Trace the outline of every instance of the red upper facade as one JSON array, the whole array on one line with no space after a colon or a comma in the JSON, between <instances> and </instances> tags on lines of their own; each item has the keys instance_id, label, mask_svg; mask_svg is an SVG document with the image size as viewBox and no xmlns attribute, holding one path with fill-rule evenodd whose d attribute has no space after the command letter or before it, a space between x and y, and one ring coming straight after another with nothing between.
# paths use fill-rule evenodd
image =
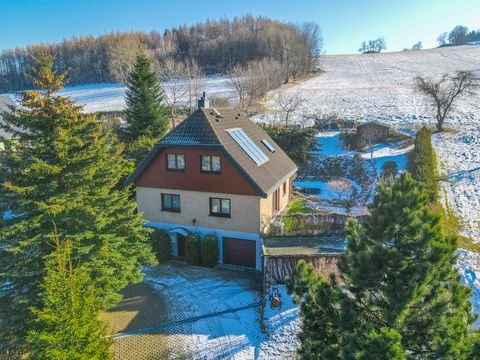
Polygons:
<instances>
[{"instance_id":1,"label":"red upper facade","mask_svg":"<svg viewBox=\"0 0 480 360\"><path fill-rule=\"evenodd\" d=\"M187 147L183 148L179 147L161 149L142 172L135 181L135 186L186 190L208 192L214 192L230 194L255 195L259 195L248 181L244 178L233 164L224 155L221 151L216 149L196 148ZM207 155L219 156L221 167L220 173L210 173L201 171L201 157ZM167 169L167 154L177 154L184 155L185 163L185 168L183 171Z\"/></svg>"}]
</instances>

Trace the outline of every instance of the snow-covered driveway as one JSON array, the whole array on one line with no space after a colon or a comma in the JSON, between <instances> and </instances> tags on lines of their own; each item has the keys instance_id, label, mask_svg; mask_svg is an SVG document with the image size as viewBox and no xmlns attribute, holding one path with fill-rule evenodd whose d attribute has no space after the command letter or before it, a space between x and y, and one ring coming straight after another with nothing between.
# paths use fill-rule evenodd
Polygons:
<instances>
[{"instance_id":1,"label":"snow-covered driveway","mask_svg":"<svg viewBox=\"0 0 480 360\"><path fill-rule=\"evenodd\" d=\"M283 287L279 288L282 298L282 307L277 309L266 308L265 314L266 334L262 333L260 328L261 306L260 280L257 273L248 271L224 269L210 269L172 262L144 270L146 274L144 283L152 286L155 299L143 303L142 309L137 309L138 313L149 314L150 321L144 321L141 326L125 326L115 331L116 349L116 358L141 360L154 358L179 359L283 359L293 358L298 345L296 335L299 323L299 309L293 303ZM137 298L133 293L132 302ZM161 307L155 306L160 303Z\"/></svg>"}]
</instances>

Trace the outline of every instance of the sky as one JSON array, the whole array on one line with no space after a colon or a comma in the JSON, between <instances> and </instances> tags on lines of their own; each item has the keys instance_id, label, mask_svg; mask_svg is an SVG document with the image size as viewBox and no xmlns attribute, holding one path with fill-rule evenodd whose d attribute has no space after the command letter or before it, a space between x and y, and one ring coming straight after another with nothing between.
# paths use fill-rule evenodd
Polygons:
<instances>
[{"instance_id":1,"label":"sky","mask_svg":"<svg viewBox=\"0 0 480 360\"><path fill-rule=\"evenodd\" d=\"M473 29L480 29L480 0L289 0L195 0L0 0L0 50L42 42L56 42L76 36L89 34L98 35L109 32L134 30L147 31L156 30L162 33L164 29L186 24L193 24L207 19L230 18L246 14L266 16L277 20L296 23L315 22L320 26L324 40L324 51L328 54L341 54L356 53L362 41L384 36L387 44L387 51L397 51L410 47L418 41L422 41L424 48L436 47L436 36L445 31L449 31L456 25L461 24Z\"/></svg>"}]
</instances>

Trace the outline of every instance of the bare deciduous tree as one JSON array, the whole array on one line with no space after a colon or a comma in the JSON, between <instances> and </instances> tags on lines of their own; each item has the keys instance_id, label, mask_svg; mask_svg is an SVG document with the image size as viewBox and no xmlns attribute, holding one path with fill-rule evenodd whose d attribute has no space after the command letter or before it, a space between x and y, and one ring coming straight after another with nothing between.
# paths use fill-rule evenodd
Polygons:
<instances>
[{"instance_id":1,"label":"bare deciduous tree","mask_svg":"<svg viewBox=\"0 0 480 360\"><path fill-rule=\"evenodd\" d=\"M281 85L282 81L282 67L277 61L269 59L264 59L259 61L251 61L245 66L236 65L229 73L229 79L237 94L239 99L239 105L241 108L245 108L251 105L265 95L268 91Z\"/></svg>"},{"instance_id":2,"label":"bare deciduous tree","mask_svg":"<svg viewBox=\"0 0 480 360\"><path fill-rule=\"evenodd\" d=\"M186 65L187 79L187 92L189 112L191 113L195 110L196 106L196 102L199 98L204 89L205 85L205 80L203 70L195 60L190 60Z\"/></svg>"},{"instance_id":3,"label":"bare deciduous tree","mask_svg":"<svg viewBox=\"0 0 480 360\"><path fill-rule=\"evenodd\" d=\"M436 39L439 46L443 46L446 45L447 42L448 32L443 32Z\"/></svg>"},{"instance_id":4,"label":"bare deciduous tree","mask_svg":"<svg viewBox=\"0 0 480 360\"><path fill-rule=\"evenodd\" d=\"M468 28L464 26L460 25L456 25L451 31L448 36L449 43L452 45L462 45L466 44L467 40Z\"/></svg>"},{"instance_id":5,"label":"bare deciduous tree","mask_svg":"<svg viewBox=\"0 0 480 360\"><path fill-rule=\"evenodd\" d=\"M411 49L413 51L417 51L422 49L423 47L423 45L421 41L419 41L413 45Z\"/></svg>"},{"instance_id":6,"label":"bare deciduous tree","mask_svg":"<svg viewBox=\"0 0 480 360\"><path fill-rule=\"evenodd\" d=\"M230 81L236 92L238 96L238 103L240 108L245 108L247 103L248 91L248 80L247 78L248 74L247 68L240 65L235 65L228 75Z\"/></svg>"},{"instance_id":7,"label":"bare deciduous tree","mask_svg":"<svg viewBox=\"0 0 480 360\"><path fill-rule=\"evenodd\" d=\"M436 111L436 118L437 122L436 126L438 131L444 131L443 124L448 114L454 109L455 101L462 95L466 95L473 94L475 89L479 86L479 80L471 71L459 71L454 75L445 74L439 79L435 79L427 77L417 76L415 80L416 82L416 89L427 97L431 105Z\"/></svg>"},{"instance_id":8,"label":"bare deciduous tree","mask_svg":"<svg viewBox=\"0 0 480 360\"><path fill-rule=\"evenodd\" d=\"M292 115L296 112L301 109L304 104L306 100L305 96L299 92L289 92L281 91L275 101L277 106L283 115L284 120L287 127L291 115Z\"/></svg>"},{"instance_id":9,"label":"bare deciduous tree","mask_svg":"<svg viewBox=\"0 0 480 360\"><path fill-rule=\"evenodd\" d=\"M363 41L360 48L358 50L359 52L364 53L378 53L385 49L386 49L386 42L384 38L385 37L378 37L377 39L373 40Z\"/></svg>"},{"instance_id":10,"label":"bare deciduous tree","mask_svg":"<svg viewBox=\"0 0 480 360\"><path fill-rule=\"evenodd\" d=\"M165 100L169 108L172 125L175 128L175 119L178 113L179 104L184 101L188 92L188 72L185 63L176 61L172 58L167 58L160 67L160 85L165 94Z\"/></svg>"},{"instance_id":11,"label":"bare deciduous tree","mask_svg":"<svg viewBox=\"0 0 480 360\"><path fill-rule=\"evenodd\" d=\"M341 200L342 196L346 194L352 190L352 185L348 180L341 178L337 178L333 179L328 182L328 186L331 191L338 195L339 200Z\"/></svg>"},{"instance_id":12,"label":"bare deciduous tree","mask_svg":"<svg viewBox=\"0 0 480 360\"><path fill-rule=\"evenodd\" d=\"M262 16L256 17L245 15L231 20L224 18L217 20L209 19L204 22L165 30L163 34L153 31L149 33L135 31L123 33L115 32L104 34L96 37L89 35L66 39L59 43L30 45L24 48L7 49L0 52L0 93L32 88L32 81L26 74L31 66L35 64L34 58L43 50L56 55L55 67L59 72L69 70L69 85L88 83L113 82L121 81L124 73L129 73L123 68L135 59L128 53L140 47L152 58L162 63L168 58L185 61L195 59L199 65L212 71L222 73L228 72L236 63L245 66L252 60L273 59L282 65L281 74L284 81L288 76L293 77L306 74L314 69L318 55L321 51L322 41L318 26L312 23L302 24L283 23Z\"/></svg>"},{"instance_id":13,"label":"bare deciduous tree","mask_svg":"<svg viewBox=\"0 0 480 360\"><path fill-rule=\"evenodd\" d=\"M109 61L109 69L115 80L124 84L126 83L127 79L133 68L137 55L138 55L146 50L145 46L133 38L128 38L124 40L115 42L111 45L109 50L112 55Z\"/></svg>"}]
</instances>

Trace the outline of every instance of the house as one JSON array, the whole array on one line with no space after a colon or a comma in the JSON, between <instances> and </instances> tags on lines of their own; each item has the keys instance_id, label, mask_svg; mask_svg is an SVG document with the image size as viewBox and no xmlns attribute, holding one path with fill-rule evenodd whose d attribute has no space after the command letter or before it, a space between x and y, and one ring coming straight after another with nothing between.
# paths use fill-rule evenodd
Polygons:
<instances>
[{"instance_id":1,"label":"house","mask_svg":"<svg viewBox=\"0 0 480 360\"><path fill-rule=\"evenodd\" d=\"M209 107L207 98L201 97L198 109L160 140L126 181L135 185L138 211L143 213L150 226L167 230L171 239L172 256L184 256L186 235L192 231L204 235L215 232L219 240L220 263L261 269L261 257L262 249L261 236L268 228L274 218L288 203L292 181L296 175L297 166L264 131L234 108L213 109Z\"/></svg>"},{"instance_id":2,"label":"house","mask_svg":"<svg viewBox=\"0 0 480 360\"><path fill-rule=\"evenodd\" d=\"M357 136L361 139L367 143L386 140L389 136L390 128L388 125L381 123L377 121L370 121L357 125L356 130Z\"/></svg>"}]
</instances>

